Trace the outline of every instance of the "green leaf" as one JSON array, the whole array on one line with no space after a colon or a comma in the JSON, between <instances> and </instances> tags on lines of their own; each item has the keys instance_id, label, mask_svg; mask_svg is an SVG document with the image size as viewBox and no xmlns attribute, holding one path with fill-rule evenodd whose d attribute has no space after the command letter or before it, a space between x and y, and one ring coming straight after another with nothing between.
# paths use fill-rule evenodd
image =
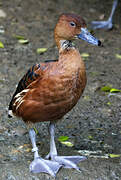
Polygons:
<instances>
[{"instance_id":1,"label":"green leaf","mask_svg":"<svg viewBox=\"0 0 121 180\"><path fill-rule=\"evenodd\" d=\"M1 41L0 44L0 48L4 48L4 45Z\"/></svg>"},{"instance_id":2,"label":"green leaf","mask_svg":"<svg viewBox=\"0 0 121 180\"><path fill-rule=\"evenodd\" d=\"M17 39L19 40L20 39L25 39L25 37L21 35L14 35L16 34L12 35Z\"/></svg>"},{"instance_id":3,"label":"green leaf","mask_svg":"<svg viewBox=\"0 0 121 180\"><path fill-rule=\"evenodd\" d=\"M121 59L121 55L119 54L114 55L117 57L115 58Z\"/></svg>"},{"instance_id":4,"label":"green leaf","mask_svg":"<svg viewBox=\"0 0 121 180\"><path fill-rule=\"evenodd\" d=\"M93 76L96 76L100 73L96 72L91 72L89 73Z\"/></svg>"},{"instance_id":5,"label":"green leaf","mask_svg":"<svg viewBox=\"0 0 121 180\"><path fill-rule=\"evenodd\" d=\"M94 137L90 135L89 134L88 139L92 140L93 138Z\"/></svg>"},{"instance_id":6,"label":"green leaf","mask_svg":"<svg viewBox=\"0 0 121 180\"><path fill-rule=\"evenodd\" d=\"M87 53L83 53L82 52L81 57L85 58L89 57L89 54Z\"/></svg>"},{"instance_id":7,"label":"green leaf","mask_svg":"<svg viewBox=\"0 0 121 180\"><path fill-rule=\"evenodd\" d=\"M84 97L84 101L85 100L89 101L90 99L90 97L85 95Z\"/></svg>"},{"instance_id":8,"label":"green leaf","mask_svg":"<svg viewBox=\"0 0 121 180\"><path fill-rule=\"evenodd\" d=\"M121 92L121 90L119 89L113 88L110 86L105 86L101 88L101 91L113 93Z\"/></svg>"},{"instance_id":9,"label":"green leaf","mask_svg":"<svg viewBox=\"0 0 121 180\"><path fill-rule=\"evenodd\" d=\"M111 90L110 88L110 93L115 93L113 92L117 93L115 92L121 92L121 90L113 88Z\"/></svg>"},{"instance_id":10,"label":"green leaf","mask_svg":"<svg viewBox=\"0 0 121 180\"><path fill-rule=\"evenodd\" d=\"M19 39L18 42L22 44L26 44L30 42L29 41L28 39Z\"/></svg>"},{"instance_id":11,"label":"green leaf","mask_svg":"<svg viewBox=\"0 0 121 180\"><path fill-rule=\"evenodd\" d=\"M25 44L29 43L29 40L27 39L22 35L14 35L16 34L12 35L17 39L19 40L17 41L21 44Z\"/></svg>"},{"instance_id":12,"label":"green leaf","mask_svg":"<svg viewBox=\"0 0 121 180\"><path fill-rule=\"evenodd\" d=\"M109 157L112 158L116 158L121 156L120 154L109 154Z\"/></svg>"},{"instance_id":13,"label":"green leaf","mask_svg":"<svg viewBox=\"0 0 121 180\"><path fill-rule=\"evenodd\" d=\"M111 105L111 102L107 102L107 105Z\"/></svg>"},{"instance_id":14,"label":"green leaf","mask_svg":"<svg viewBox=\"0 0 121 180\"><path fill-rule=\"evenodd\" d=\"M109 86L105 86L101 88L101 91L107 92L111 92L109 91L113 88Z\"/></svg>"},{"instance_id":15,"label":"green leaf","mask_svg":"<svg viewBox=\"0 0 121 180\"><path fill-rule=\"evenodd\" d=\"M74 146L71 142L67 141L63 141L65 142L60 142L63 144L69 147L73 147Z\"/></svg>"},{"instance_id":16,"label":"green leaf","mask_svg":"<svg viewBox=\"0 0 121 180\"><path fill-rule=\"evenodd\" d=\"M47 48L37 48L37 50L36 50L38 54L42 54L47 51Z\"/></svg>"},{"instance_id":17,"label":"green leaf","mask_svg":"<svg viewBox=\"0 0 121 180\"><path fill-rule=\"evenodd\" d=\"M63 142L68 140L70 138L67 136L61 136L57 139L61 142Z\"/></svg>"},{"instance_id":18,"label":"green leaf","mask_svg":"<svg viewBox=\"0 0 121 180\"><path fill-rule=\"evenodd\" d=\"M38 134L39 133L37 129L35 127L33 128L36 134Z\"/></svg>"}]
</instances>

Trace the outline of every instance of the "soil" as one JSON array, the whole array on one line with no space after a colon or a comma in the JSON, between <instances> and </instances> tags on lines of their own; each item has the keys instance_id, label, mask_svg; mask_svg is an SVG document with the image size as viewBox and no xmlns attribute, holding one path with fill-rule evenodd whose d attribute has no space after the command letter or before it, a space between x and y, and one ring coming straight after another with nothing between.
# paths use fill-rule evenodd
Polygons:
<instances>
[{"instance_id":1,"label":"soil","mask_svg":"<svg viewBox=\"0 0 121 180\"><path fill-rule=\"evenodd\" d=\"M18 0L0 1L0 8L5 12L4 17L0 17L0 41L2 41L5 47L0 49L0 133L0 180L44 180L55 179L48 175L43 173L37 174L33 174L29 172L29 165L33 158L32 148L24 122L16 118L8 119L7 114L8 105L18 82L25 73L29 67L36 63L41 62L47 59L56 59L58 56L58 52L53 37L53 30L60 14L66 12L78 14L84 17L90 30L90 22L93 20L98 20L105 15L103 20L107 19L111 10L113 0L104 1L106 0L93 0L65 0L47 0L30 0L26 1ZM62 168L58 173L56 179L59 180L121 180L121 120L121 94L117 93L116 95L108 96L108 93L100 91L101 87L109 85L114 88L121 89L121 58L116 58L116 54L121 54L121 1L119 3L113 20L115 24L113 29L109 31L103 30L96 30L92 33L103 42L103 47L95 47L83 41L75 42L81 53L88 53L90 57L84 58L85 62L88 82L83 95L73 110L66 115L62 121L57 124L56 129L56 142L59 155L80 155L79 151L81 150L81 155L83 155L86 149L86 155L88 159L80 163L81 172L71 169L66 169ZM48 123L38 123L37 126L38 131L37 142L39 153L43 158L49 151L49 144ZM58 141L59 136L69 136L69 141L73 143L74 147L69 147L63 144ZM15 36L20 34L30 41L28 44L20 44ZM47 52L41 54L37 54L36 49L38 48L47 48Z\"/></svg>"}]
</instances>

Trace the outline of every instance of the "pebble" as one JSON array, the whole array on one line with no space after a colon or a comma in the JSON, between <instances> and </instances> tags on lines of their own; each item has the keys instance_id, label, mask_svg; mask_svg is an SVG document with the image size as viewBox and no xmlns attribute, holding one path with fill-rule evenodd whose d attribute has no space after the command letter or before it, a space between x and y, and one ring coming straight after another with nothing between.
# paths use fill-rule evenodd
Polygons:
<instances>
[{"instance_id":1,"label":"pebble","mask_svg":"<svg viewBox=\"0 0 121 180\"><path fill-rule=\"evenodd\" d=\"M4 18L8 15L5 13L6 12L1 9L0 10L0 18Z\"/></svg>"},{"instance_id":2,"label":"pebble","mask_svg":"<svg viewBox=\"0 0 121 180\"><path fill-rule=\"evenodd\" d=\"M0 34L3 34L5 31L3 26L1 24L0 29Z\"/></svg>"},{"instance_id":3,"label":"pebble","mask_svg":"<svg viewBox=\"0 0 121 180\"><path fill-rule=\"evenodd\" d=\"M19 136L20 137L26 134L27 133L27 129L20 127L16 127L18 128L14 128L11 132L11 135L14 136Z\"/></svg>"}]
</instances>

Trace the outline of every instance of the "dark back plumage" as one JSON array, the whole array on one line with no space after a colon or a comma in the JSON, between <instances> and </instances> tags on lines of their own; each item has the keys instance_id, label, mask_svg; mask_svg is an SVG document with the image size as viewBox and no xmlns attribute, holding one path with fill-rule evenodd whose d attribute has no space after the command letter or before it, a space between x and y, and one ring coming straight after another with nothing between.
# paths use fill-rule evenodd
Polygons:
<instances>
[{"instance_id":1,"label":"dark back plumage","mask_svg":"<svg viewBox=\"0 0 121 180\"><path fill-rule=\"evenodd\" d=\"M27 88L30 83L31 83L37 79L40 75L34 72L36 71L41 67L40 64L36 64L32 66L23 77L19 82L17 87L15 93L14 93L9 105L9 110L12 110L12 106L14 97L23 90Z\"/></svg>"}]
</instances>

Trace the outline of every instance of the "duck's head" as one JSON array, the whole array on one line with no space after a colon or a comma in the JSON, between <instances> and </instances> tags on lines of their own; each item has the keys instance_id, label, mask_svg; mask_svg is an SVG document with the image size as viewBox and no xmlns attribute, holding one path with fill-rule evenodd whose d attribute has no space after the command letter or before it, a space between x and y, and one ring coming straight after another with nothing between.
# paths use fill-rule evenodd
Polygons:
<instances>
[{"instance_id":1,"label":"duck's head","mask_svg":"<svg viewBox=\"0 0 121 180\"><path fill-rule=\"evenodd\" d=\"M82 17L79 16L74 14L62 14L59 18L59 19L56 25L54 33L55 36L55 40L58 47L60 48L61 44L61 42L74 40L75 39L81 39L87 41L89 43L100 46L101 44L100 40L99 40L93 36L91 34L87 29L86 26L86 24Z\"/></svg>"}]
</instances>

